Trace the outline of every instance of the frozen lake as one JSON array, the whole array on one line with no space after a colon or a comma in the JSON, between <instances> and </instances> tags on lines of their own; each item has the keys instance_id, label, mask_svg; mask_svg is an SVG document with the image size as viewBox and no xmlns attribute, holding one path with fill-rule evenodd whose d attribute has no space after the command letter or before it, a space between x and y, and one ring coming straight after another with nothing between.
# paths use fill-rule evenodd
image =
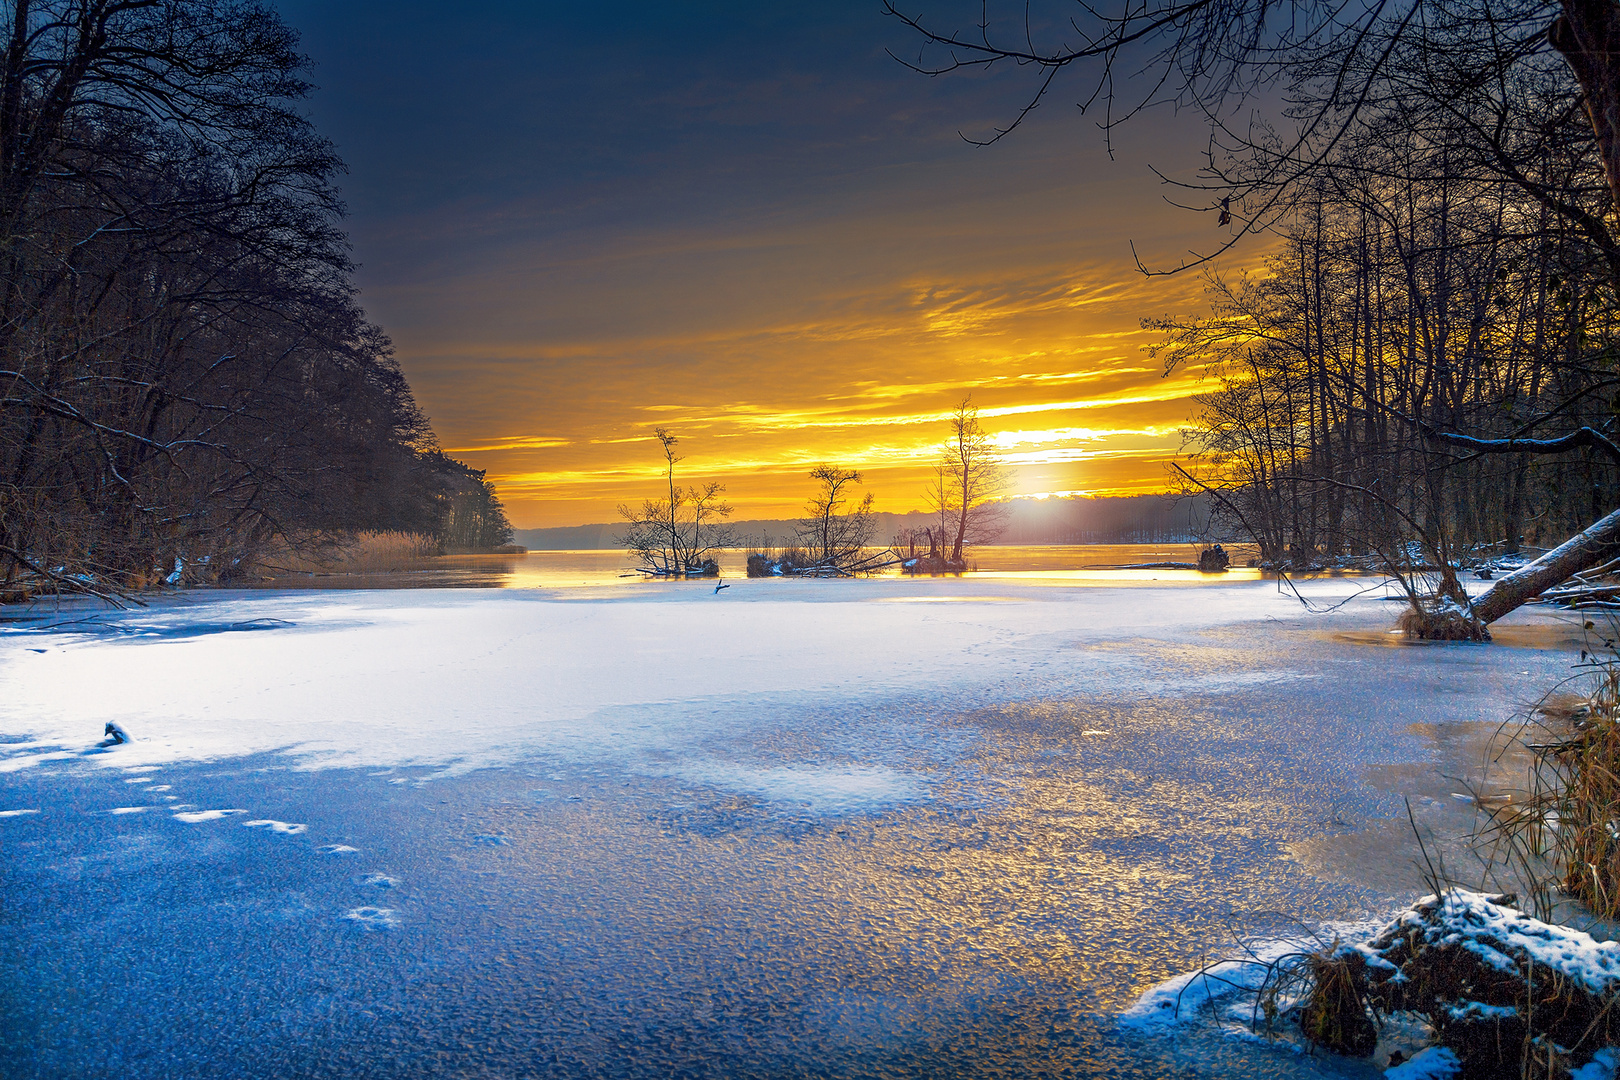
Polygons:
<instances>
[{"instance_id":1,"label":"frozen lake","mask_svg":"<svg viewBox=\"0 0 1620 1080\"><path fill-rule=\"evenodd\" d=\"M1372 594L1318 616L1265 580L1180 583L985 576L965 579L692 583L646 587L196 593L125 613L72 608L0 631L0 1050L7 1077L586 1076L1376 1076L1369 1064L1308 1057L1191 1028L1160 1037L1121 1029L1116 1017L1150 986L1194 966L1238 933L1280 934L1290 921L1381 917L1421 890L1401 796L1440 834L1467 825L1454 777L1474 767L1485 734L1569 673L1579 642L1558 615L1521 612L1493 647L1382 645L1399 607ZM1333 578L1300 586L1320 602L1347 597L1365 582ZM86 753L112 719L136 739L105 753Z\"/></svg>"}]
</instances>

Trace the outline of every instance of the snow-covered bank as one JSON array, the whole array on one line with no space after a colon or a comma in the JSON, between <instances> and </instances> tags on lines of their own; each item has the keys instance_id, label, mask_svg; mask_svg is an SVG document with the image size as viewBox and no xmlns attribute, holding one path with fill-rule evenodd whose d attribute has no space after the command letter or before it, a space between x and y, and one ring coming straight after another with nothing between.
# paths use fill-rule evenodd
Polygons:
<instances>
[{"instance_id":1,"label":"snow-covered bank","mask_svg":"<svg viewBox=\"0 0 1620 1080\"><path fill-rule=\"evenodd\" d=\"M1386 925L1371 922L1328 924L1295 936L1253 943L1239 955L1181 975L1152 988L1120 1016L1122 1028L1166 1033L1184 1025L1211 1024L1233 1038L1272 1040L1297 1051L1324 1049L1370 1060L1395 1080L1519 1078L1533 1055L1538 1075L1573 1076L1581 1080L1613 1080L1620 1056L1614 1044L1620 1025L1610 1014L1620 986L1620 942L1600 941L1577 929L1538 921L1511 906L1511 898L1455 888L1420 898Z\"/></svg>"}]
</instances>

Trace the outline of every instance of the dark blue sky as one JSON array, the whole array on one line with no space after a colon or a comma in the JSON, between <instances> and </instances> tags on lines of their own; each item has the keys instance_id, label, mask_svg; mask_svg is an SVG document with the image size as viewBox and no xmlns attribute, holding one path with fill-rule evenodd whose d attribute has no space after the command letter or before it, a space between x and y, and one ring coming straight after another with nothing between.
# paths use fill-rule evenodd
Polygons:
<instances>
[{"instance_id":1,"label":"dark blue sky","mask_svg":"<svg viewBox=\"0 0 1620 1080\"><path fill-rule=\"evenodd\" d=\"M1126 132L1119 160L1110 164L1095 126L1061 93L1015 136L988 150L967 145L957 132L984 133L1016 112L1029 72L930 80L903 69L884 50L915 51L916 40L874 3L660 5L323 3L283 0L278 5L314 62L311 114L350 166L344 187L365 306L395 339L404 366L445 445L492 474L523 525L600 519L640 481L639 445L656 422L677 427L710 468L737 472L732 494L752 509L799 499L788 480L825 455L903 474L926 458L924 420L971 390L989 407L1027 405L1036 386L1059 404L1075 396L1075 348L1165 309L1160 289L1131 273L1129 242L1172 259L1207 222L1164 207L1145 162L1184 168L1195 161L1198 132L1158 115ZM889 401L909 438L889 442L808 417L846 412L863 399ZM1028 491L1133 487L1137 481L1089 483L1068 466L1100 458L1070 438L1066 465L1025 471ZM1155 423L1125 414L1101 427L1138 449ZM1123 370L1097 390L1118 395L1144 372ZM1113 347L1114 368L1140 368L1136 347ZM895 490L889 507L915 502L914 492ZM1185 298L1190 285L1177 281L1164 296Z\"/></svg>"}]
</instances>

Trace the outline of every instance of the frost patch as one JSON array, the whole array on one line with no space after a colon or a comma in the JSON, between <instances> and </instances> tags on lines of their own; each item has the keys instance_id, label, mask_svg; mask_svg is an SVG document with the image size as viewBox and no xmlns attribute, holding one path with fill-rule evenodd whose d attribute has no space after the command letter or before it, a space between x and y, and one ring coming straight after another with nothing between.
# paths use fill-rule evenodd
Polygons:
<instances>
[{"instance_id":1,"label":"frost patch","mask_svg":"<svg viewBox=\"0 0 1620 1080\"><path fill-rule=\"evenodd\" d=\"M401 884L400 880L383 873L372 873L359 881L361 885L373 887L391 889L397 887Z\"/></svg>"},{"instance_id":2,"label":"frost patch","mask_svg":"<svg viewBox=\"0 0 1620 1080\"><path fill-rule=\"evenodd\" d=\"M819 813L870 812L925 800L929 791L925 784L914 778L885 767L843 766L787 766L769 769L751 769L721 761L679 768L674 774L684 780L717 788L756 795L771 801L803 804Z\"/></svg>"},{"instance_id":3,"label":"frost patch","mask_svg":"<svg viewBox=\"0 0 1620 1080\"><path fill-rule=\"evenodd\" d=\"M0 818L6 818L37 814L41 812L39 809L13 809L11 810L0 810Z\"/></svg>"},{"instance_id":4,"label":"frost patch","mask_svg":"<svg viewBox=\"0 0 1620 1080\"><path fill-rule=\"evenodd\" d=\"M181 811L173 814L174 819L187 823L199 823L221 819L229 816L247 813L244 809L227 808L196 811Z\"/></svg>"},{"instance_id":5,"label":"frost patch","mask_svg":"<svg viewBox=\"0 0 1620 1080\"><path fill-rule=\"evenodd\" d=\"M110 809L108 813L114 815L136 814L145 812L152 808L148 806L125 806Z\"/></svg>"},{"instance_id":6,"label":"frost patch","mask_svg":"<svg viewBox=\"0 0 1620 1080\"><path fill-rule=\"evenodd\" d=\"M329 844L325 845L321 845L317 850L325 854L332 855L344 855L357 853L358 849L347 845L339 844Z\"/></svg>"},{"instance_id":7,"label":"frost patch","mask_svg":"<svg viewBox=\"0 0 1620 1080\"><path fill-rule=\"evenodd\" d=\"M344 912L343 918L354 922L367 930L386 930L397 926L398 922L394 909L366 906L360 906Z\"/></svg>"},{"instance_id":8,"label":"frost patch","mask_svg":"<svg viewBox=\"0 0 1620 1080\"><path fill-rule=\"evenodd\" d=\"M301 834L307 830L307 825L302 823L289 823L271 819L257 819L243 823L243 827L265 829L272 832L291 835Z\"/></svg>"}]
</instances>

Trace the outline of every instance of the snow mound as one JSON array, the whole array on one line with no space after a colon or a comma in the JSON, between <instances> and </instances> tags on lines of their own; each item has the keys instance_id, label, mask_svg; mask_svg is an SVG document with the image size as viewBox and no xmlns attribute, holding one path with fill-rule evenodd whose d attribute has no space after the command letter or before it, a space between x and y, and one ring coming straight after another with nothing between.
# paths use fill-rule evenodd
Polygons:
<instances>
[{"instance_id":1,"label":"snow mound","mask_svg":"<svg viewBox=\"0 0 1620 1080\"><path fill-rule=\"evenodd\" d=\"M1587 1064L1571 1072L1569 1080L1613 1080L1620 1071L1620 1052L1612 1048L1605 1048L1597 1052Z\"/></svg>"},{"instance_id":2,"label":"snow mound","mask_svg":"<svg viewBox=\"0 0 1620 1080\"><path fill-rule=\"evenodd\" d=\"M1370 940L1353 947L1370 968L1389 970L1393 965L1386 954L1392 945L1418 937L1429 947L1460 946L1475 954L1490 967L1509 974L1525 961L1574 981L1591 994L1602 996L1620 988L1620 942L1598 942L1588 934L1569 927L1546 924L1508 905L1507 899L1455 888L1440 896L1424 896ZM1465 1012L1496 1008L1469 1000L1454 1007Z\"/></svg>"},{"instance_id":3,"label":"snow mound","mask_svg":"<svg viewBox=\"0 0 1620 1080\"><path fill-rule=\"evenodd\" d=\"M1387 1069L1384 1074L1386 1080L1449 1080L1462 1074L1462 1063L1452 1050L1442 1047L1431 1046L1425 1048L1403 1063Z\"/></svg>"}]
</instances>

